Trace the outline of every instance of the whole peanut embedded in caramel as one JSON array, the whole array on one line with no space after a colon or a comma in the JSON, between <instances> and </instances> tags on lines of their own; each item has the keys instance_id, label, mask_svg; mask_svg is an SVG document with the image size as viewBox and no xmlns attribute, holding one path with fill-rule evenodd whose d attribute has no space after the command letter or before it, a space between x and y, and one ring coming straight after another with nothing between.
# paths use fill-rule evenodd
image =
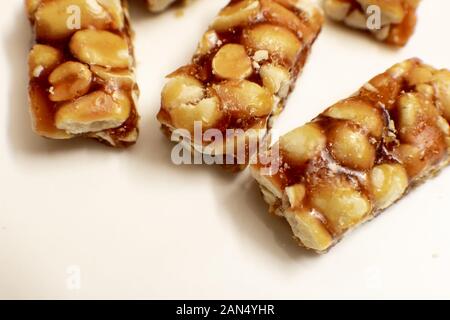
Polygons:
<instances>
[{"instance_id":1,"label":"whole peanut embedded in caramel","mask_svg":"<svg viewBox=\"0 0 450 320\"><path fill-rule=\"evenodd\" d=\"M50 100L55 102L69 100L79 97L85 94L89 91L92 79L92 74L87 66L78 62L67 62L60 65L56 68L53 71L50 75L48 80L52 87L50 95Z\"/></svg>"},{"instance_id":2,"label":"whole peanut embedded in caramel","mask_svg":"<svg viewBox=\"0 0 450 320\"><path fill-rule=\"evenodd\" d=\"M244 46L235 44L229 44L222 47L216 54L212 61L212 65L213 71L216 75L224 79L238 79L236 80L245 79L253 73L252 62L250 58L247 54Z\"/></svg>"}]
</instances>

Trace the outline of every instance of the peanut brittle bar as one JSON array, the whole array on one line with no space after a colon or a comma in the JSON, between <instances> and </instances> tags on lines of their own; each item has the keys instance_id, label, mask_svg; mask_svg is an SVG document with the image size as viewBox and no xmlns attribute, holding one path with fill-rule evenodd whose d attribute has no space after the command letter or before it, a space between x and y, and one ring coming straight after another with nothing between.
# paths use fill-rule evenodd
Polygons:
<instances>
[{"instance_id":1,"label":"peanut brittle bar","mask_svg":"<svg viewBox=\"0 0 450 320\"><path fill-rule=\"evenodd\" d=\"M126 0L27 0L25 5L34 31L35 43L29 54L29 98L34 130L39 135L53 139L67 139L82 136L96 139L115 147L124 147L135 143L138 136L138 122L139 118L136 108L136 103L139 93L134 74L134 60L127 6Z\"/></svg>"},{"instance_id":2,"label":"peanut brittle bar","mask_svg":"<svg viewBox=\"0 0 450 320\"><path fill-rule=\"evenodd\" d=\"M229 139L241 139L245 141L251 135L264 134L270 126L271 119L280 113L310 52L311 47L321 30L323 22L323 14L320 8L309 0L232 0L219 14L203 37L190 64L183 66L168 76L168 81L162 92L162 105L157 117L166 133L172 133L177 129L184 129L192 135L195 123L200 123L204 131L213 128L225 133L227 129L241 130L244 134ZM234 152L224 146L231 141L226 138L222 144L213 149L217 156L235 157ZM195 145L196 151L207 152L203 145ZM243 169L245 163L232 169ZM191 146L195 143L192 138Z\"/></svg>"},{"instance_id":3,"label":"peanut brittle bar","mask_svg":"<svg viewBox=\"0 0 450 320\"><path fill-rule=\"evenodd\" d=\"M356 95L335 104L309 123L286 134L267 153L279 150L272 158L273 163L265 165L259 164L252 166L252 173L259 183L266 202L270 205L270 211L286 219L289 223L297 240L306 248L324 252L340 240L348 231L373 218L405 195L411 188L431 177L449 163L450 131L450 71L434 69L417 59L411 59L394 66L384 73L377 76L363 86ZM266 169L268 174L262 174L262 169Z\"/></svg>"},{"instance_id":4,"label":"peanut brittle bar","mask_svg":"<svg viewBox=\"0 0 450 320\"><path fill-rule=\"evenodd\" d=\"M391 44L399 46L404 46L412 35L416 25L416 10L421 0L325 0L324 4L324 8L327 15L334 20L343 22L347 25L354 28L370 31L378 40ZM377 13L381 13L381 17L376 17Z\"/></svg>"}]
</instances>

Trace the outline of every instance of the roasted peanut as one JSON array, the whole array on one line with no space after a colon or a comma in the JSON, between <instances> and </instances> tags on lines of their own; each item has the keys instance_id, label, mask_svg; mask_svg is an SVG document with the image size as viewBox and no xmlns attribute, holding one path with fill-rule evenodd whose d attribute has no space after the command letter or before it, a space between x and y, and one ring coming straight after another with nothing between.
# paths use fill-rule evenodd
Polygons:
<instances>
[{"instance_id":1,"label":"roasted peanut","mask_svg":"<svg viewBox=\"0 0 450 320\"><path fill-rule=\"evenodd\" d=\"M128 68L131 64L131 57L130 55L127 41L123 38L115 34L108 31L88 29L79 31L74 34L70 42L70 49L73 55L81 61L90 65L99 65L104 67L117 68Z\"/></svg>"},{"instance_id":2,"label":"roasted peanut","mask_svg":"<svg viewBox=\"0 0 450 320\"><path fill-rule=\"evenodd\" d=\"M253 58L254 62L258 63L258 64L265 61L269 59L269 52L266 50L259 50L255 52Z\"/></svg>"},{"instance_id":3,"label":"roasted peanut","mask_svg":"<svg viewBox=\"0 0 450 320\"><path fill-rule=\"evenodd\" d=\"M400 130L399 136L401 137L401 141L416 146L420 152L413 157L414 162L420 162L424 164L424 168L432 165L440 160L447 153L446 136L442 126L439 126L439 118L435 117L432 124L429 122L420 122L417 127L403 128L406 130ZM417 163L412 166L419 166Z\"/></svg>"},{"instance_id":4,"label":"roasted peanut","mask_svg":"<svg viewBox=\"0 0 450 320\"><path fill-rule=\"evenodd\" d=\"M206 98L202 100L196 104L182 104L178 106L173 108L170 113L173 123L176 128L183 128L188 130L192 133L194 132L194 128L195 122L202 122L202 128L206 130L214 126L217 122L222 117L222 113L220 109L220 101L215 97L211 98Z\"/></svg>"},{"instance_id":5,"label":"roasted peanut","mask_svg":"<svg viewBox=\"0 0 450 320\"><path fill-rule=\"evenodd\" d=\"M231 28L243 25L249 22L253 19L255 19L257 15L260 10L260 4L258 0L244 0L228 6L223 9L213 23L212 28L218 31L224 31Z\"/></svg>"},{"instance_id":6,"label":"roasted peanut","mask_svg":"<svg viewBox=\"0 0 450 320\"><path fill-rule=\"evenodd\" d=\"M441 130L444 135L449 136L450 136L450 126L446 119L441 116L438 116L436 123L437 127Z\"/></svg>"},{"instance_id":7,"label":"roasted peanut","mask_svg":"<svg viewBox=\"0 0 450 320\"><path fill-rule=\"evenodd\" d=\"M99 66L91 66L91 70L93 74L104 81L106 85L116 88L120 88L125 89L123 88L132 89L136 82L134 74L127 70L113 70Z\"/></svg>"},{"instance_id":8,"label":"roasted peanut","mask_svg":"<svg viewBox=\"0 0 450 320\"><path fill-rule=\"evenodd\" d=\"M48 80L52 87L49 97L51 101L55 101L55 102L73 99L81 96L87 93L89 90L92 78L92 74L87 66L78 62L73 62L69 61L58 66L50 75Z\"/></svg>"},{"instance_id":9,"label":"roasted peanut","mask_svg":"<svg viewBox=\"0 0 450 320\"><path fill-rule=\"evenodd\" d=\"M422 117L426 117L427 115L421 108L422 102L420 97L415 94L410 93L402 96L399 101L400 110L399 117L400 126L404 129L411 127L415 127L419 121L424 120Z\"/></svg>"},{"instance_id":10,"label":"roasted peanut","mask_svg":"<svg viewBox=\"0 0 450 320\"><path fill-rule=\"evenodd\" d=\"M196 55L205 55L207 54L219 44L219 39L217 34L215 30L208 30L203 36L201 40L197 49Z\"/></svg>"},{"instance_id":11,"label":"roasted peanut","mask_svg":"<svg viewBox=\"0 0 450 320\"><path fill-rule=\"evenodd\" d=\"M407 75L407 74L414 66L414 61L410 60L407 60L397 64L388 69L387 73L393 77L393 78L398 79L403 77Z\"/></svg>"},{"instance_id":12,"label":"roasted peanut","mask_svg":"<svg viewBox=\"0 0 450 320\"><path fill-rule=\"evenodd\" d=\"M302 22L298 16L294 13L286 8L275 1L269 0L260 0L262 14L266 16L270 22L285 26L294 30L298 30L302 28Z\"/></svg>"},{"instance_id":13,"label":"roasted peanut","mask_svg":"<svg viewBox=\"0 0 450 320\"><path fill-rule=\"evenodd\" d=\"M133 92L126 91L116 90L111 93L106 93L112 96L114 103L118 106L113 110L114 116L110 119L115 119L113 120L120 124L113 128L117 128L125 122L129 118L134 101L135 97L133 97ZM134 130L138 130L135 127Z\"/></svg>"},{"instance_id":14,"label":"roasted peanut","mask_svg":"<svg viewBox=\"0 0 450 320\"><path fill-rule=\"evenodd\" d=\"M406 168L408 175L411 179L419 175L424 169L427 165L427 161L425 160L425 156L423 151L417 147L413 145L407 144L402 144L396 148L394 152L396 156Z\"/></svg>"},{"instance_id":15,"label":"roasted peanut","mask_svg":"<svg viewBox=\"0 0 450 320\"><path fill-rule=\"evenodd\" d=\"M264 87L265 87L273 94L277 94L280 98L285 98L289 93L291 82L289 71L284 68L283 67L271 64L266 64L261 67L260 71L260 75L262 79Z\"/></svg>"},{"instance_id":16,"label":"roasted peanut","mask_svg":"<svg viewBox=\"0 0 450 320\"><path fill-rule=\"evenodd\" d=\"M384 125L383 117L380 110L379 110L367 102L357 98L349 98L331 107L325 111L324 115L337 119L350 120L360 125L364 129L368 130L375 137L380 137L383 131Z\"/></svg>"},{"instance_id":17,"label":"roasted peanut","mask_svg":"<svg viewBox=\"0 0 450 320\"><path fill-rule=\"evenodd\" d=\"M253 71L251 58L249 58L247 54L244 46L236 44L227 44L220 49L216 54L212 61L212 65L213 71L216 75L224 79L234 79L239 80L244 79L251 75Z\"/></svg>"},{"instance_id":18,"label":"roasted peanut","mask_svg":"<svg viewBox=\"0 0 450 320\"><path fill-rule=\"evenodd\" d=\"M376 153L375 147L371 144L367 135L362 130L347 123L341 123L333 128L330 133L330 151L334 158L343 165L353 169L362 170L370 169L374 164Z\"/></svg>"},{"instance_id":19,"label":"roasted peanut","mask_svg":"<svg viewBox=\"0 0 450 320\"><path fill-rule=\"evenodd\" d=\"M246 29L244 32L244 42L247 46L256 50L267 50L272 55L287 60L289 64L293 64L296 60L302 48L302 43L291 31L283 27L269 24L259 24L250 29Z\"/></svg>"},{"instance_id":20,"label":"roasted peanut","mask_svg":"<svg viewBox=\"0 0 450 320\"><path fill-rule=\"evenodd\" d=\"M414 86L430 82L432 80L433 76L432 72L428 68L424 67L418 67L411 69L407 76L407 79L410 86Z\"/></svg>"},{"instance_id":21,"label":"roasted peanut","mask_svg":"<svg viewBox=\"0 0 450 320\"><path fill-rule=\"evenodd\" d=\"M450 121L450 71L443 70L436 73L433 78L433 83L436 94L437 99L437 103L447 121Z\"/></svg>"},{"instance_id":22,"label":"roasted peanut","mask_svg":"<svg viewBox=\"0 0 450 320\"><path fill-rule=\"evenodd\" d=\"M56 67L61 63L63 58L63 54L58 50L50 46L46 45L37 44L33 46L32 51L30 51L28 63L29 65L29 74L30 78L37 78L42 76L46 76Z\"/></svg>"},{"instance_id":23,"label":"roasted peanut","mask_svg":"<svg viewBox=\"0 0 450 320\"><path fill-rule=\"evenodd\" d=\"M280 149L292 160L302 163L312 159L320 153L326 147L326 138L319 126L313 123L309 123L290 132L280 138Z\"/></svg>"},{"instance_id":24,"label":"roasted peanut","mask_svg":"<svg viewBox=\"0 0 450 320\"><path fill-rule=\"evenodd\" d=\"M369 200L361 193L357 190L353 188L351 184L344 180L337 177L331 177L326 181L321 181L311 190L315 190L310 194L312 206L323 214L336 232L341 233L363 220L365 216L369 214L372 208Z\"/></svg>"},{"instance_id":25,"label":"roasted peanut","mask_svg":"<svg viewBox=\"0 0 450 320\"><path fill-rule=\"evenodd\" d=\"M170 110L185 104L195 104L199 102L204 96L204 90L203 86L200 81L199 81L193 77L187 76L176 76L178 77L171 78L164 88L162 92L162 104L165 109Z\"/></svg>"},{"instance_id":26,"label":"roasted peanut","mask_svg":"<svg viewBox=\"0 0 450 320\"><path fill-rule=\"evenodd\" d=\"M124 29L125 21L124 12L122 4L122 0L96 0L109 14L111 18L111 22L113 29L120 30Z\"/></svg>"},{"instance_id":27,"label":"roasted peanut","mask_svg":"<svg viewBox=\"0 0 450 320\"><path fill-rule=\"evenodd\" d=\"M287 196L289 201L291 208L299 208L302 206L306 193L306 188L304 184L298 184L287 187L285 190Z\"/></svg>"},{"instance_id":28,"label":"roasted peanut","mask_svg":"<svg viewBox=\"0 0 450 320\"><path fill-rule=\"evenodd\" d=\"M289 209L285 211L285 216L291 226L294 234L301 242L306 247L314 250L323 251L332 245L333 241L332 237L321 221L316 217L314 213L303 210L293 210Z\"/></svg>"},{"instance_id":29,"label":"roasted peanut","mask_svg":"<svg viewBox=\"0 0 450 320\"><path fill-rule=\"evenodd\" d=\"M420 139L419 134L424 131L420 124L425 122L429 123L433 122L435 123L439 115L437 110L434 106L432 101L417 93L406 93L401 96L399 100L399 117L400 137L408 143L416 143ZM431 133L430 129L425 131Z\"/></svg>"},{"instance_id":30,"label":"roasted peanut","mask_svg":"<svg viewBox=\"0 0 450 320\"><path fill-rule=\"evenodd\" d=\"M320 31L320 27L324 22L324 17L322 9L320 9L314 1L280 0L276 0L278 3L283 4L287 2L284 6L290 5L301 10L303 13L311 23L306 29L304 24L302 24L303 41L308 44L312 42L315 37L314 34Z\"/></svg>"},{"instance_id":31,"label":"roasted peanut","mask_svg":"<svg viewBox=\"0 0 450 320\"><path fill-rule=\"evenodd\" d=\"M271 94L264 88L255 83L245 80L238 81L234 80L231 80L212 86L221 100L224 108L232 112L236 112L243 117L261 117L269 115L271 113L273 106L273 99Z\"/></svg>"},{"instance_id":32,"label":"roasted peanut","mask_svg":"<svg viewBox=\"0 0 450 320\"><path fill-rule=\"evenodd\" d=\"M435 93L433 86L432 86L428 84L419 84L417 85L416 86L416 90L427 98L432 98Z\"/></svg>"},{"instance_id":33,"label":"roasted peanut","mask_svg":"<svg viewBox=\"0 0 450 320\"><path fill-rule=\"evenodd\" d=\"M385 164L374 167L370 175L370 179L374 198L376 202L376 207L381 210L390 206L404 194L408 186L409 182L407 172L402 165L395 164Z\"/></svg>"},{"instance_id":34,"label":"roasted peanut","mask_svg":"<svg viewBox=\"0 0 450 320\"><path fill-rule=\"evenodd\" d=\"M55 119L56 127L69 133L74 134L81 134L89 132L96 132L118 127L126 121L129 115L131 103L127 97L122 95L116 96L116 99L102 91L95 91L78 99L61 105L57 111Z\"/></svg>"},{"instance_id":35,"label":"roasted peanut","mask_svg":"<svg viewBox=\"0 0 450 320\"><path fill-rule=\"evenodd\" d=\"M68 37L78 30L76 28L83 29L91 27L97 29L107 29L115 24L108 12L95 0L91 1L85 0L60 0L58 1L42 1L35 12L36 34L39 39L54 40L60 40ZM78 27L75 22L73 26L69 25L71 16L74 13L69 10L76 7L80 11L78 17L80 19ZM123 22L117 20L116 25L118 26L123 25ZM74 19L78 18L74 16Z\"/></svg>"}]
</instances>

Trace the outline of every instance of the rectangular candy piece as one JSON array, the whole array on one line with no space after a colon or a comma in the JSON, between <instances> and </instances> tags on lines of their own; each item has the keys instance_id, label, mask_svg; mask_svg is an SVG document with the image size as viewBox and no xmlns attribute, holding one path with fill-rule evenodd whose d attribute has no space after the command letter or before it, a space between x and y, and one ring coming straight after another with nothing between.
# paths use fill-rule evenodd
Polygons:
<instances>
[{"instance_id":1,"label":"rectangular candy piece","mask_svg":"<svg viewBox=\"0 0 450 320\"><path fill-rule=\"evenodd\" d=\"M421 0L325 0L324 4L324 8L327 15L334 20L342 22L351 27L368 31L374 35L376 39L393 45L404 46L412 35L414 31L416 23L416 10Z\"/></svg>"},{"instance_id":2,"label":"rectangular candy piece","mask_svg":"<svg viewBox=\"0 0 450 320\"><path fill-rule=\"evenodd\" d=\"M213 147L205 148L206 143L196 143L191 138L185 145L192 147L204 154L214 153L216 160L221 157L226 158L228 167L232 169L241 169L247 165L249 156L245 157L245 163L239 162L236 149L227 147L236 140L248 144L248 140L257 136L262 137L270 126L271 119L280 113L310 52L311 47L321 30L323 22L323 12L310 0L232 0L219 14L203 37L190 64L183 66L168 76L168 81L162 92L162 104L158 117L164 131L170 135L182 128L187 136L193 136L195 126L199 124L204 132L213 129L223 133L224 139ZM230 129L237 134L229 135Z\"/></svg>"},{"instance_id":3,"label":"rectangular candy piece","mask_svg":"<svg viewBox=\"0 0 450 320\"><path fill-rule=\"evenodd\" d=\"M136 103L139 93L134 74L134 61L130 27L126 0L26 0L26 7L30 21L34 29L35 43L29 55L29 98L34 130L39 135L53 139L68 139L82 136L95 139L115 147L125 147L135 143L138 136L138 122L139 118L136 108Z\"/></svg>"},{"instance_id":4,"label":"rectangular candy piece","mask_svg":"<svg viewBox=\"0 0 450 320\"><path fill-rule=\"evenodd\" d=\"M273 159L250 167L253 175L259 183L266 202L270 205L270 212L285 218L289 223L296 239L306 248L324 252L339 241L348 231L373 218L401 198L413 187L432 176L449 163L450 131L450 71L434 69L417 59L411 59L394 66L384 73L377 76L363 86L357 94L330 107L311 122L286 134L270 150L260 154L258 159Z\"/></svg>"},{"instance_id":5,"label":"rectangular candy piece","mask_svg":"<svg viewBox=\"0 0 450 320\"><path fill-rule=\"evenodd\" d=\"M161 12L168 8L171 4L175 2L177 0L147 0L149 10L156 13Z\"/></svg>"}]
</instances>

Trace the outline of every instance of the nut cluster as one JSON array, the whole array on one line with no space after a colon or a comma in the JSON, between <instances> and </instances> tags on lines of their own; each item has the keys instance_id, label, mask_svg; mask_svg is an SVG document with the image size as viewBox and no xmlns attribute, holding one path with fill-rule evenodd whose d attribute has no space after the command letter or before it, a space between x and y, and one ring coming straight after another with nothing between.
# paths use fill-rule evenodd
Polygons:
<instances>
[{"instance_id":1,"label":"nut cluster","mask_svg":"<svg viewBox=\"0 0 450 320\"><path fill-rule=\"evenodd\" d=\"M354 28L364 30L369 30L377 39L394 45L401 46L405 45L414 31L416 23L416 10L420 0L325 0L324 4L324 8L327 15L334 20L343 22L347 25ZM381 16L379 20L380 25L373 28L369 27L367 22L370 15L375 14L369 10L371 6L377 6L381 12Z\"/></svg>"},{"instance_id":2,"label":"nut cluster","mask_svg":"<svg viewBox=\"0 0 450 320\"><path fill-rule=\"evenodd\" d=\"M34 122L34 130L40 135L55 139L66 139L78 136L92 137L116 147L128 146L136 141L138 133L138 115L135 107L138 91L135 81L133 55L126 1L120 0L27 0L27 9L30 20L34 28L36 42L29 54L29 92L31 111Z\"/></svg>"},{"instance_id":3,"label":"nut cluster","mask_svg":"<svg viewBox=\"0 0 450 320\"><path fill-rule=\"evenodd\" d=\"M325 251L338 241L347 231L372 218L401 198L408 189L425 179L449 163L450 133L450 71L434 69L417 59L411 59L392 67L386 72L375 77L361 88L357 94L332 106L311 122L281 137L278 143L280 151L278 159L280 169L272 175L264 176L260 174L261 164L252 167L252 172L260 184L266 200L271 206L271 211L286 218L289 222L296 237L305 247L319 251Z\"/></svg>"},{"instance_id":4,"label":"nut cluster","mask_svg":"<svg viewBox=\"0 0 450 320\"><path fill-rule=\"evenodd\" d=\"M162 92L162 105L158 117L164 128L169 131L182 128L192 132L195 122L201 122L203 129L213 128L218 129L266 130L270 125L270 119L280 113L300 71L323 24L323 16L320 9L307 0L232 0L219 14L201 40L191 63L178 69L170 75L167 83Z\"/></svg>"}]
</instances>

